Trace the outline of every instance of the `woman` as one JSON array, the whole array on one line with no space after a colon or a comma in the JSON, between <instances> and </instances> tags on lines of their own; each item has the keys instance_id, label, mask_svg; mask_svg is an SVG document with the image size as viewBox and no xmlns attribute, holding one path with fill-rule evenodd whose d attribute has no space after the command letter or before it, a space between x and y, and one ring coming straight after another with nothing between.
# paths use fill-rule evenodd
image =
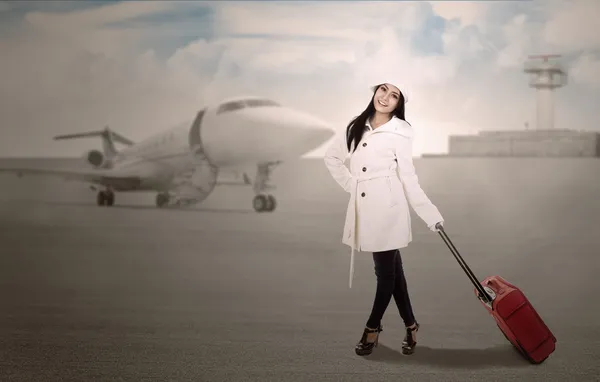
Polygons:
<instances>
[{"instance_id":1,"label":"woman","mask_svg":"<svg viewBox=\"0 0 600 382\"><path fill-rule=\"evenodd\" d=\"M403 354L412 354L416 343L416 332L419 328L411 307L399 249L407 247L412 239L409 204L432 231L437 231L437 224L443 224L443 217L421 188L412 161L413 128L405 119L405 99L397 83L387 82L373 87L374 94L366 109L349 124L344 135L340 134L326 152L324 161L333 178L350 194L343 234L342 242L351 246L350 288L354 271L354 250L372 252L377 280L377 287L372 309L362 336L355 349L357 355L369 355L377 344L379 334L382 330L381 320L390 301L393 296L406 328L406 336L403 343ZM350 170L343 164L347 156L351 156Z\"/></svg>"}]
</instances>

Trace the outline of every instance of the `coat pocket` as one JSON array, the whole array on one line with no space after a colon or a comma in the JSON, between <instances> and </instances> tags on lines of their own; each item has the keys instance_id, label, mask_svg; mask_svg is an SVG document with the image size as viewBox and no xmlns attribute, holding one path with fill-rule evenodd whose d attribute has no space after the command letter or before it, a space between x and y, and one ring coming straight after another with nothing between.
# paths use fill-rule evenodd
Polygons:
<instances>
[{"instance_id":1,"label":"coat pocket","mask_svg":"<svg viewBox=\"0 0 600 382\"><path fill-rule=\"evenodd\" d=\"M394 181L390 176L387 176L386 179L387 187L388 185L389 198L388 198L390 206L394 206L398 204L399 203L400 195L398 195L399 190L398 190Z\"/></svg>"}]
</instances>

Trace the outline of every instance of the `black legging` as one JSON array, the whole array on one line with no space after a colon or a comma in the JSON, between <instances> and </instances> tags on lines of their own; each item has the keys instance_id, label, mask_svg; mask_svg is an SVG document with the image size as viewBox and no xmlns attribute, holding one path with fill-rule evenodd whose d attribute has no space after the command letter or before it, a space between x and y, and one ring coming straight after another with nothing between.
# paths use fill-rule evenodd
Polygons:
<instances>
[{"instance_id":1,"label":"black legging","mask_svg":"<svg viewBox=\"0 0 600 382\"><path fill-rule=\"evenodd\" d=\"M372 311L366 325L370 328L377 328L380 324L383 316L388 306L392 296L393 296L401 316L406 327L412 326L415 322L415 320L407 288L407 285L403 269L401 256L399 250L389 250L391 251L374 252L373 256L375 267L375 273L377 277L377 287L374 301Z\"/></svg>"}]
</instances>

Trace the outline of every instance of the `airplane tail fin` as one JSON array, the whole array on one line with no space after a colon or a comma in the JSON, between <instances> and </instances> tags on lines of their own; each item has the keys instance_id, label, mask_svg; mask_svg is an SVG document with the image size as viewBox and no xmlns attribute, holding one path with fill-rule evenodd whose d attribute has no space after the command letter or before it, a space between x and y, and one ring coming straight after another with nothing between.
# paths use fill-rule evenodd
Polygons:
<instances>
[{"instance_id":1,"label":"airplane tail fin","mask_svg":"<svg viewBox=\"0 0 600 382\"><path fill-rule=\"evenodd\" d=\"M53 140L77 139L81 138L96 137L101 137L103 144L103 149L104 153L107 158L112 158L117 154L117 150L114 144L116 142L121 143L127 145L132 145L134 142L123 136L113 131L107 126L102 130L93 131L87 132L70 134L55 136Z\"/></svg>"}]
</instances>

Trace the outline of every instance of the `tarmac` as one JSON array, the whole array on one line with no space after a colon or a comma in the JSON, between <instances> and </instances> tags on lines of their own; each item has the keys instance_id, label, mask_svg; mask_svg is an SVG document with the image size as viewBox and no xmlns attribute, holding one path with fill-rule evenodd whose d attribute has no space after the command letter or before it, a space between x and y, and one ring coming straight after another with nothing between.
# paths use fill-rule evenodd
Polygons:
<instances>
[{"instance_id":1,"label":"tarmac","mask_svg":"<svg viewBox=\"0 0 600 382\"><path fill-rule=\"evenodd\" d=\"M496 273L521 288L558 339L556 351L541 365L530 365L504 337L473 292L473 286L437 233L429 231L413 213L413 243L401 251L414 311L421 326L415 355L402 356L403 324L392 299L385 315L379 345L371 356L359 357L353 352L370 312L376 284L371 254L358 253L353 288L348 288L349 248L340 243L348 195L330 178L320 159L285 164L274 172L278 208L273 214L254 213L251 188L218 188L203 204L189 210L159 210L153 206L154 194L118 194L115 207L96 207L94 193L81 184L40 176L19 178L5 174L0 175L0 307L0 381L169 381L578 381L600 381L599 235L600 219L600 159L527 159L431 158L416 161L422 186L446 218L446 231L479 279Z\"/></svg>"}]
</instances>

